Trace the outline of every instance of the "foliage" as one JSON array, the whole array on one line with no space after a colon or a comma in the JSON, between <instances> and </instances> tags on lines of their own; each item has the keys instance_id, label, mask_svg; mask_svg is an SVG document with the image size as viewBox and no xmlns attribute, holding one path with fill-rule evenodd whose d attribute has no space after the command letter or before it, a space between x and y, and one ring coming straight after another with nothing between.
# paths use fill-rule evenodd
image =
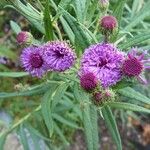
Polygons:
<instances>
[{"instance_id":1,"label":"foliage","mask_svg":"<svg viewBox=\"0 0 150 150\"><path fill-rule=\"evenodd\" d=\"M115 87L117 95L119 100L116 102L109 102L99 107L97 107L91 103L89 95L80 88L79 81L77 74L79 67L79 60L85 48L92 44L103 40L102 36L99 30L99 17L105 15L100 9L98 0L37 0L36 2L23 0L2 0L6 3L0 2L8 9L12 8L27 19L31 27L31 34L35 29L38 34L42 34L42 37L35 40L35 44L43 43L50 40L68 40L73 45L78 56L77 64L70 70L63 73L50 72L39 81L38 79L31 79L29 74L19 69L18 70L6 68L0 66L0 77L4 80L11 80L11 82L6 88L2 86L0 94L0 107L5 106L7 110L13 103L17 103L20 107L16 114L21 113L16 118L11 126L6 130L0 133L0 149L2 149L6 136L15 130L19 136L20 141L25 149L29 150L28 132L35 149L39 150L43 148L38 147L39 140L42 139L46 148L44 149L62 149L70 143L70 135L66 136L70 132L72 134L76 129L80 129L84 131L86 136L87 146L89 150L97 150L99 146L98 124L98 120L104 119L107 127L110 132L118 150L122 150L122 144L115 117L112 109L119 109L146 113L150 113L149 109L145 108L145 104L150 104L150 99L143 94L134 89L133 86L123 84L123 86ZM125 51L134 46L139 46L145 48L149 48L150 40L150 35L147 31L150 25L148 24L150 11L149 7L150 1L143 2L134 0L127 3L126 0L119 0L115 1L111 0L108 12L109 14L113 14L118 19L119 25L119 32L114 35L112 39L119 48ZM15 61L18 55L10 50L3 50L3 44L0 48L0 56L5 56ZM10 27L16 35L21 29L19 23L10 20ZM10 88L10 91L6 91L8 87L20 83L17 89ZM139 102L137 106L135 100ZM127 99L123 99L124 96Z\"/></svg>"}]
</instances>

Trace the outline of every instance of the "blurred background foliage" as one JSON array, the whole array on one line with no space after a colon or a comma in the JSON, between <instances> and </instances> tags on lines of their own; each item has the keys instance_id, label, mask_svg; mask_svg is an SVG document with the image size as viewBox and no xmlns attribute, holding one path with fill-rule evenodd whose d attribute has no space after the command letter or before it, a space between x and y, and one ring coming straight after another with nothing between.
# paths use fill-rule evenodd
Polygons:
<instances>
[{"instance_id":1,"label":"blurred background foliage","mask_svg":"<svg viewBox=\"0 0 150 150\"><path fill-rule=\"evenodd\" d=\"M61 85L58 90L54 86L58 83L54 83L44 78L40 80L28 76L18 77L14 74L14 78L5 77L0 73L0 90L1 94L0 105L0 131L5 130L9 133L16 129L12 134L13 137L7 137L7 143L5 145L5 149L9 150L8 145L16 145L9 142L18 139L23 146L25 150L44 150L49 149L56 150L63 149L78 150L76 149L85 150L86 149L81 120L81 112L79 105L71 93L76 93L70 88L67 87L74 83L68 81L63 75L58 77L58 75L52 74ZM20 66L19 61L19 57L22 47L18 46L16 42L16 34L18 29L30 31L34 36L37 43L46 41L48 37L47 33L50 29L44 29L43 24L45 0L22 0L18 1L14 0L0 0L0 57L6 57L6 64L0 64L0 72L5 72L7 71L16 72L23 71ZM83 0L86 5L81 5L81 0L49 0L51 16L51 25L53 29L54 39L62 39L69 40L76 50L77 54L80 56L85 48L89 45L103 40L98 27L100 17L103 13L98 4L98 0ZM119 21L119 34L111 38L119 47L125 50L129 49L132 46L138 46L144 49L150 49L150 8L149 10L150 0L110 0L110 5L108 13L117 17ZM130 111L119 110L115 110L114 113L117 120L124 150L135 149L143 150L150 149L150 121L149 115L140 113L134 113ZM50 90L55 89L60 93L54 98L57 99L60 97L66 101L60 101L61 107L58 104L53 115L56 134L53 134L51 139L49 139L49 133L42 116L39 105L41 104L41 95L48 86ZM111 149L115 150L117 146L111 144L113 143L107 131L103 121L100 118L98 125L100 127L101 145L101 149ZM145 86L137 85L134 88L150 98L149 85ZM51 87L48 85L42 85L44 81L51 82ZM62 97L60 96L66 87L67 91ZM1 137L0 146L3 142L4 137ZM69 82L67 86L62 83L65 81ZM22 149L22 146L18 145L16 149ZM143 105L147 108L150 109L150 105ZM16 10L10 8L10 7L16 6ZM134 100L135 103L139 104L141 102ZM149 71L147 77L150 82ZM17 6L15 2L21 3ZM26 5L28 1L31 5ZM23 121L17 125L18 121ZM129 99L122 98L124 101ZM15 126L11 126L15 124L17 127L17 130ZM43 89L43 92L40 87L40 85ZM2 92L8 92L8 94ZM27 95L33 95L30 97Z\"/></svg>"}]
</instances>

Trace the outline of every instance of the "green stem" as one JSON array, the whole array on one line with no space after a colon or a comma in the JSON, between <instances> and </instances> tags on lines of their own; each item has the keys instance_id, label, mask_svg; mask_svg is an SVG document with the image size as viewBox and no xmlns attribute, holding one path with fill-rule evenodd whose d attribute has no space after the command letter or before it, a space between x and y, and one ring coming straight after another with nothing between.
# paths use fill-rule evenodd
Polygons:
<instances>
[{"instance_id":1,"label":"green stem","mask_svg":"<svg viewBox=\"0 0 150 150\"><path fill-rule=\"evenodd\" d=\"M62 41L63 39L62 35L57 23L55 23L54 28L55 28L57 33L60 40Z\"/></svg>"},{"instance_id":2,"label":"green stem","mask_svg":"<svg viewBox=\"0 0 150 150\"><path fill-rule=\"evenodd\" d=\"M29 113L21 119L19 121L13 125L7 130L6 130L0 134L0 138L1 137L8 134L13 130L16 128L30 117L31 117L31 115L35 112L39 111L41 109L41 105L38 106L38 107L31 112Z\"/></svg>"}]
</instances>

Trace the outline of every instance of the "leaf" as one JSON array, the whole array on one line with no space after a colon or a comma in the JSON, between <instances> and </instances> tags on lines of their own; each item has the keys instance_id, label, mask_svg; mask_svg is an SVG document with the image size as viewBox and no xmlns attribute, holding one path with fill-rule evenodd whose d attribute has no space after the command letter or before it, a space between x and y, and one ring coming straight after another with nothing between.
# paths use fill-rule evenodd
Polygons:
<instances>
[{"instance_id":1,"label":"leaf","mask_svg":"<svg viewBox=\"0 0 150 150\"><path fill-rule=\"evenodd\" d=\"M97 112L97 108L93 105L91 105L90 111L90 115L92 126L92 130L93 142L93 146L94 150L98 150L98 146L99 148L98 144L99 146L99 139L98 134L99 136L98 125L98 121L97 123L98 119Z\"/></svg>"},{"instance_id":2,"label":"leaf","mask_svg":"<svg viewBox=\"0 0 150 150\"><path fill-rule=\"evenodd\" d=\"M122 49L127 49L127 48L135 46L140 43L150 39L150 33L145 33L143 34L134 36L133 38L129 38L127 41L122 44L119 45L119 48Z\"/></svg>"},{"instance_id":3,"label":"leaf","mask_svg":"<svg viewBox=\"0 0 150 150\"><path fill-rule=\"evenodd\" d=\"M53 97L52 106L52 110L54 110L56 106L59 102L63 96L67 89L69 85L63 82L63 83L58 86L54 93Z\"/></svg>"},{"instance_id":4,"label":"leaf","mask_svg":"<svg viewBox=\"0 0 150 150\"><path fill-rule=\"evenodd\" d=\"M60 123L70 126L70 127L78 129L79 128L77 124L74 122L64 118L64 117L61 116L55 113L56 114L52 114L53 118L60 122Z\"/></svg>"},{"instance_id":5,"label":"leaf","mask_svg":"<svg viewBox=\"0 0 150 150\"><path fill-rule=\"evenodd\" d=\"M19 34L17 33L21 32L21 29L19 25L15 22L11 20L10 23L11 28L15 34Z\"/></svg>"},{"instance_id":6,"label":"leaf","mask_svg":"<svg viewBox=\"0 0 150 150\"><path fill-rule=\"evenodd\" d=\"M47 91L44 95L43 100L42 98L41 109L43 117L44 120L47 127L48 128L50 137L52 136L54 128L52 114L51 108L52 98L52 94L53 94L56 87L52 88L54 89L50 88L51 89Z\"/></svg>"},{"instance_id":7,"label":"leaf","mask_svg":"<svg viewBox=\"0 0 150 150\"><path fill-rule=\"evenodd\" d=\"M8 77L15 78L27 76L30 75L26 72L0 72L0 77Z\"/></svg>"},{"instance_id":8,"label":"leaf","mask_svg":"<svg viewBox=\"0 0 150 150\"><path fill-rule=\"evenodd\" d=\"M126 0L118 0L116 4L116 7L114 7L113 14L113 16L115 16L118 22L118 26L120 27L121 25L121 21L123 13L124 5L125 7ZM116 32L113 36L112 34L111 41L111 42L116 41L117 37L119 32Z\"/></svg>"},{"instance_id":9,"label":"leaf","mask_svg":"<svg viewBox=\"0 0 150 150\"><path fill-rule=\"evenodd\" d=\"M59 2L59 6L66 10L67 10L67 9L69 5L72 1L73 0L62 0ZM58 8L59 8L59 7L58 6Z\"/></svg>"},{"instance_id":10,"label":"leaf","mask_svg":"<svg viewBox=\"0 0 150 150\"><path fill-rule=\"evenodd\" d=\"M129 23L125 28L124 30L129 31L139 23L146 17L150 15L150 8L149 10L150 1L146 3L145 3L144 7L136 14L138 15L136 15L130 19Z\"/></svg>"},{"instance_id":11,"label":"leaf","mask_svg":"<svg viewBox=\"0 0 150 150\"><path fill-rule=\"evenodd\" d=\"M31 132L37 136L38 137L46 141L50 142L51 140L50 139L43 136L37 129L33 127L29 124L27 124L27 129L28 127L29 132Z\"/></svg>"},{"instance_id":12,"label":"leaf","mask_svg":"<svg viewBox=\"0 0 150 150\"><path fill-rule=\"evenodd\" d=\"M105 106L102 108L102 112L106 125L107 125L110 132L115 143L116 143L117 147L118 150L122 150L122 147L120 135L119 133L115 119L109 106Z\"/></svg>"},{"instance_id":13,"label":"leaf","mask_svg":"<svg viewBox=\"0 0 150 150\"><path fill-rule=\"evenodd\" d=\"M46 0L45 5L44 16L44 20L43 18L45 29L45 33L47 41L52 40L53 40L53 28L51 18L50 14L51 16L51 12L49 6L49 0Z\"/></svg>"},{"instance_id":14,"label":"leaf","mask_svg":"<svg viewBox=\"0 0 150 150\"><path fill-rule=\"evenodd\" d=\"M124 109L132 111L141 112L150 113L150 110L140 106L128 103L120 102L112 102L107 104L109 105L109 106L113 108L122 109Z\"/></svg>"},{"instance_id":15,"label":"leaf","mask_svg":"<svg viewBox=\"0 0 150 150\"><path fill-rule=\"evenodd\" d=\"M114 8L113 12L113 16L115 16L118 22L118 23L120 27L121 19L123 14L123 10L126 2L126 0L118 0L115 7Z\"/></svg>"},{"instance_id":16,"label":"leaf","mask_svg":"<svg viewBox=\"0 0 150 150\"><path fill-rule=\"evenodd\" d=\"M86 137L88 150L94 150L93 141L93 136L92 132L93 132L92 128L92 124L90 118L89 108L90 107L86 106L83 108L83 112L82 115L83 113L83 118L84 132Z\"/></svg>"},{"instance_id":17,"label":"leaf","mask_svg":"<svg viewBox=\"0 0 150 150\"><path fill-rule=\"evenodd\" d=\"M75 35L75 41L77 42L76 45L78 45L79 49L80 48L77 52L79 53L79 51L82 51L91 44L91 40L90 42L91 36L84 31L81 27L81 26L77 20L67 12L64 10L63 13L63 15L65 19L74 33Z\"/></svg>"},{"instance_id":18,"label":"leaf","mask_svg":"<svg viewBox=\"0 0 150 150\"><path fill-rule=\"evenodd\" d=\"M71 28L65 19L61 16L60 19L61 22L64 30L67 34L72 44L74 44L75 38L75 36Z\"/></svg>"},{"instance_id":19,"label":"leaf","mask_svg":"<svg viewBox=\"0 0 150 150\"><path fill-rule=\"evenodd\" d=\"M58 133L58 135L62 141L63 141L65 145L69 145L69 144L64 135L62 132L62 130L58 127L56 123L54 123L54 129L56 133L57 135Z\"/></svg>"},{"instance_id":20,"label":"leaf","mask_svg":"<svg viewBox=\"0 0 150 150\"><path fill-rule=\"evenodd\" d=\"M30 89L24 91L16 92L9 93L5 92L1 92L0 94L0 98L6 98L20 96L30 96L39 95L43 93L53 85L47 84L41 84L41 85L30 87Z\"/></svg>"},{"instance_id":21,"label":"leaf","mask_svg":"<svg viewBox=\"0 0 150 150\"><path fill-rule=\"evenodd\" d=\"M0 137L0 150L3 150L4 148L4 146L6 138L7 135L5 134L1 136Z\"/></svg>"},{"instance_id":22,"label":"leaf","mask_svg":"<svg viewBox=\"0 0 150 150\"><path fill-rule=\"evenodd\" d=\"M140 101L144 103L150 104L150 99L137 91L136 91L133 89L129 87L128 87L118 90L118 93L126 97Z\"/></svg>"},{"instance_id":23,"label":"leaf","mask_svg":"<svg viewBox=\"0 0 150 150\"><path fill-rule=\"evenodd\" d=\"M77 18L79 21L79 22L84 23L86 15L85 13L86 7L86 0L76 0L74 1L75 5L75 10Z\"/></svg>"},{"instance_id":24,"label":"leaf","mask_svg":"<svg viewBox=\"0 0 150 150\"><path fill-rule=\"evenodd\" d=\"M6 6L14 9L17 11L26 18L28 19L28 20L31 24L32 25L38 30L42 33L46 32L45 31L43 25L43 16L42 12L40 12L36 9L30 4L24 1L25 2L21 2L20 0L13 0L12 2L11 0L11 5Z\"/></svg>"},{"instance_id":25,"label":"leaf","mask_svg":"<svg viewBox=\"0 0 150 150\"><path fill-rule=\"evenodd\" d=\"M83 91L79 90L79 85L80 84L76 83L74 85L73 93L75 98L78 102L79 103L82 101L83 97L81 96L81 92Z\"/></svg>"},{"instance_id":26,"label":"leaf","mask_svg":"<svg viewBox=\"0 0 150 150\"><path fill-rule=\"evenodd\" d=\"M21 125L18 131L18 133L20 136L21 143L23 146L24 150L29 150L28 140L27 139L25 129L23 126L24 125Z\"/></svg>"}]
</instances>

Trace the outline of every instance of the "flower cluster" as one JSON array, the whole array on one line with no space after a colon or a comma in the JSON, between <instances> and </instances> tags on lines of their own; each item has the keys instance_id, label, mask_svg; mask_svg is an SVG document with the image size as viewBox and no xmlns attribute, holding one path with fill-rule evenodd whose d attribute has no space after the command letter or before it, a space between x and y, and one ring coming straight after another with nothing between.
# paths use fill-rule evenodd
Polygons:
<instances>
[{"instance_id":1,"label":"flower cluster","mask_svg":"<svg viewBox=\"0 0 150 150\"><path fill-rule=\"evenodd\" d=\"M64 71L70 68L75 63L76 55L74 52L66 42L56 41L52 41L40 46L31 46L24 49L23 50L21 56L21 62L26 71L30 73L33 76L42 77L45 72L50 71L57 71L59 72Z\"/></svg>"},{"instance_id":2,"label":"flower cluster","mask_svg":"<svg viewBox=\"0 0 150 150\"><path fill-rule=\"evenodd\" d=\"M79 73L80 79L80 84L82 88L86 91L90 93L92 93L92 102L97 105L100 105L109 100L113 100L115 95L113 91L109 89L116 84L122 79L125 77L132 78L136 78L142 82L143 83L147 83L143 76L142 76L145 70L146 69L150 69L150 60L148 57L148 52L146 51L143 52L138 50L137 48L133 48L128 54L122 52L113 45L108 43L101 43L90 46L89 48L85 49L85 51L81 59L81 64Z\"/></svg>"},{"instance_id":3,"label":"flower cluster","mask_svg":"<svg viewBox=\"0 0 150 150\"><path fill-rule=\"evenodd\" d=\"M100 43L92 45L85 49L80 61L80 68L78 73L80 80L80 84L83 89L90 94L92 94L92 99L94 104L99 105L106 101L114 99L115 95L111 88L112 86L114 87L117 83L123 79L130 78L135 78L139 80L143 83L147 83L144 77L143 79L143 74L146 69L150 69L150 59L147 51L140 51L136 48L132 48L127 54L118 49L115 45L108 42L109 37L118 26L116 18L112 16L105 16L101 18L100 24L102 33L105 37L105 42ZM64 41L52 41L45 44L38 46L30 46L23 49L21 56L21 61L23 68L33 76L41 77L48 71L53 71L62 72L68 69L74 65L76 59L76 55L72 48ZM18 44L19 43L29 42L30 38L30 34L26 32L20 32L17 37ZM101 2L107 2L106 0Z\"/></svg>"}]
</instances>

